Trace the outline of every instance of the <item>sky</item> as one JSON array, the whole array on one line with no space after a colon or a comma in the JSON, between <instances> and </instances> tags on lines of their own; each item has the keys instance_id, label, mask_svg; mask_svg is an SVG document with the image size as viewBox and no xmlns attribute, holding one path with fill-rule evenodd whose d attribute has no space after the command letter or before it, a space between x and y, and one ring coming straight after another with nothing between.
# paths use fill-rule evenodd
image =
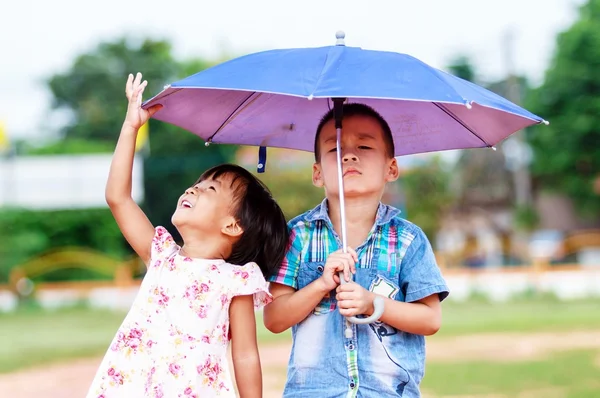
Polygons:
<instances>
[{"instance_id":1,"label":"sky","mask_svg":"<svg viewBox=\"0 0 600 398\"><path fill-rule=\"evenodd\" d=\"M408 1L348 0L344 1L306 0L296 2L269 0L242 1L238 0L207 1L177 0L162 1L106 0L93 2L70 0L8 0L3 3L0 14L0 121L5 125L9 138L45 139L60 121L51 110L51 98L43 79L67 69L77 55L92 49L100 42L131 34L171 39L176 55L182 59L199 57L214 58L226 52L235 56L274 48L311 47L335 44L335 32L342 29L346 35L346 45L378 50L394 51L410 54L435 67L443 69L459 53L471 57L481 78L491 80L505 76L508 69L505 54L510 51L516 72L525 75L536 84L543 82L543 76L553 54L556 35L574 23L581 0L432 0ZM511 46L506 39L508 31L514 32Z\"/></svg>"}]
</instances>

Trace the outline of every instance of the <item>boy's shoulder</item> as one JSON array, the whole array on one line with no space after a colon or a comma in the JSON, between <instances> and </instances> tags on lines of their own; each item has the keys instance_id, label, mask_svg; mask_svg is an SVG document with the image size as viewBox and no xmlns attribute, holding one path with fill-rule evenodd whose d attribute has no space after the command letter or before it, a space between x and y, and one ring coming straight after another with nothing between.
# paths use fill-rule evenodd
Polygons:
<instances>
[{"instance_id":1,"label":"boy's shoulder","mask_svg":"<svg viewBox=\"0 0 600 398\"><path fill-rule=\"evenodd\" d=\"M402 217L401 210L393 206L380 202L377 212L376 223L384 227L393 227L412 237L420 236L426 238L425 234L419 226L409 221ZM288 223L288 229L298 232L299 230L306 231L316 227L316 222L320 220L325 221L329 220L327 209L326 199L313 208L291 219Z\"/></svg>"}]
</instances>

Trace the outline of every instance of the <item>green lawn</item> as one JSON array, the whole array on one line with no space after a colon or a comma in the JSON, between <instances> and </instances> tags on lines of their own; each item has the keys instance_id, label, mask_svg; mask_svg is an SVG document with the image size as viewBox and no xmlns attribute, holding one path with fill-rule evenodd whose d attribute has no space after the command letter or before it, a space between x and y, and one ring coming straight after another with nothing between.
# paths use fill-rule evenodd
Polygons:
<instances>
[{"instance_id":1,"label":"green lawn","mask_svg":"<svg viewBox=\"0 0 600 398\"><path fill-rule=\"evenodd\" d=\"M600 356L600 351L572 351L534 361L506 362L461 362L446 364L431 362L427 364L426 374L422 386L423 391L440 397L449 396L495 396L500 393L507 397L548 398L596 398L600 396L600 367L596 362Z\"/></svg>"},{"instance_id":2,"label":"green lawn","mask_svg":"<svg viewBox=\"0 0 600 398\"><path fill-rule=\"evenodd\" d=\"M24 309L13 313L7 314L0 313L0 373L4 373L30 366L72 358L85 357L95 355L103 355L124 317L126 313L99 310L82 307L74 307L50 311L33 308ZM262 319L259 314L257 321L258 327L258 338L263 343L282 341L290 338L290 332L274 335L263 327Z\"/></svg>"},{"instance_id":3,"label":"green lawn","mask_svg":"<svg viewBox=\"0 0 600 398\"><path fill-rule=\"evenodd\" d=\"M508 303L487 303L479 301L460 303L449 302L443 304L443 319L442 328L436 337L450 336L479 333L526 332L545 332L566 331L580 329L600 329L600 300L592 300L568 302L561 302L554 299L534 299L528 300L525 299Z\"/></svg>"},{"instance_id":4,"label":"green lawn","mask_svg":"<svg viewBox=\"0 0 600 398\"><path fill-rule=\"evenodd\" d=\"M46 311L34 308L21 310L8 314L0 314L0 372L8 372L17 369L69 358L100 355L106 350L125 313L95 310L82 307L76 307L51 311ZM462 304L449 302L444 304L444 321L442 329L436 338L464 334L494 332L531 332L538 331L549 332L561 330L600 329L600 301L583 301L562 303L551 300L532 300L506 304L488 304L480 302L471 302ZM490 371L499 374L510 371L519 376L519 368L512 365L492 364L461 364L458 365L431 364L428 368L428 375L437 386L437 374L448 374L445 368L460 370L471 369L464 376L470 378L478 374L485 375L486 366L491 366ZM289 332L278 335L274 335L264 329L259 315L258 324L259 339L263 344L289 339ZM533 368L539 365L529 364Z\"/></svg>"}]
</instances>

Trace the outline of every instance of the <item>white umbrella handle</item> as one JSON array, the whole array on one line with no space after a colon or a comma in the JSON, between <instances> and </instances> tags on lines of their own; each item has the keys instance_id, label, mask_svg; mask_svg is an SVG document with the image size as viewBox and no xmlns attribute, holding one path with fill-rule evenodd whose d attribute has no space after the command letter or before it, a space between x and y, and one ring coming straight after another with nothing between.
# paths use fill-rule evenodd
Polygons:
<instances>
[{"instance_id":1,"label":"white umbrella handle","mask_svg":"<svg viewBox=\"0 0 600 398\"><path fill-rule=\"evenodd\" d=\"M373 305L374 309L373 313L369 317L363 318L358 318L354 316L345 318L351 323L356 324L369 324L377 321L382 315L384 311L384 302L383 297L376 295L373 301ZM340 271L339 276L341 284L347 283L344 277L344 273Z\"/></svg>"}]
</instances>

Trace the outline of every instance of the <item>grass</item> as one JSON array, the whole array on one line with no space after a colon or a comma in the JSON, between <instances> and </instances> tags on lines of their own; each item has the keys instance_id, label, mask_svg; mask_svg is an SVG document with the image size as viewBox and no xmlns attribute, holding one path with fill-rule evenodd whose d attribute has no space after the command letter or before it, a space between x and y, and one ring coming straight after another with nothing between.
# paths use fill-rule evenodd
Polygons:
<instances>
[{"instance_id":1,"label":"grass","mask_svg":"<svg viewBox=\"0 0 600 398\"><path fill-rule=\"evenodd\" d=\"M600 354L600 351L571 351L540 360L503 363L487 362L459 362L450 364L430 362L427 365L426 374L422 384L423 391L438 396L450 396L454 395L469 396L479 395L483 396L501 393L507 397L526 396L530 398L542 397L547 398L561 397L578 398L595 398L600 396L600 368L595 362Z\"/></svg>"},{"instance_id":2,"label":"grass","mask_svg":"<svg viewBox=\"0 0 600 398\"><path fill-rule=\"evenodd\" d=\"M600 317L595 314L600 313L600 300L593 300L562 302L555 299L525 299L507 303L488 303L480 301L460 303L449 302L443 304L443 319L442 328L436 337L441 337L480 333L531 332L553 332L583 329L600 329Z\"/></svg>"},{"instance_id":3,"label":"grass","mask_svg":"<svg viewBox=\"0 0 600 398\"><path fill-rule=\"evenodd\" d=\"M124 317L124 313L98 310L80 306L51 311L34 308L25 308L9 314L0 314L0 372L4 373L27 367L73 358L90 356L103 354ZM435 338L476 333L501 332L544 332L591 329L600 329L600 301L581 301L564 303L553 300L532 299L506 304L492 304L481 302L456 303L450 302L444 304L444 321L442 330ZM291 337L289 331L275 336L264 328L260 314L257 319L259 341L263 344L285 341ZM431 371L435 374L435 366L447 366L435 364Z\"/></svg>"},{"instance_id":4,"label":"grass","mask_svg":"<svg viewBox=\"0 0 600 398\"><path fill-rule=\"evenodd\" d=\"M31 307L21 309L13 313L4 314L0 312L0 374L37 365L70 359L101 355L105 352L124 317L126 313L105 310L91 309L80 306L54 310L43 310L39 308ZM289 332L274 335L264 328L261 315L257 313L258 338L261 343L270 343L287 340L291 337Z\"/></svg>"}]
</instances>

